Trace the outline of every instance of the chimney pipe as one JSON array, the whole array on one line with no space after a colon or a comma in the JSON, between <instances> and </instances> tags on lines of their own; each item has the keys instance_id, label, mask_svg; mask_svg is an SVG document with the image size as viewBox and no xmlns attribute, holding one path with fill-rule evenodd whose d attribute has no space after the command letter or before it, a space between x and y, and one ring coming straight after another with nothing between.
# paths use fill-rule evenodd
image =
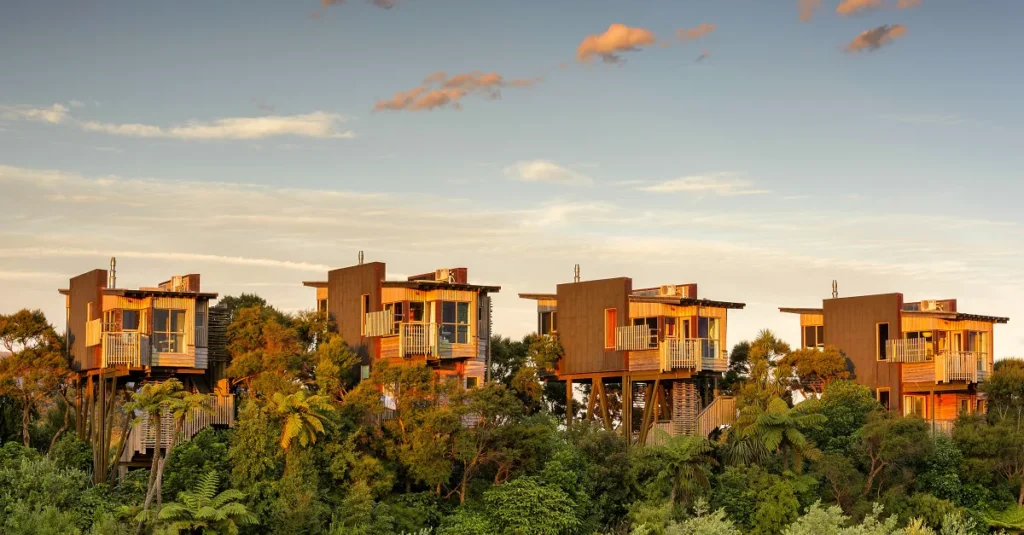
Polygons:
<instances>
[{"instance_id":1,"label":"chimney pipe","mask_svg":"<svg viewBox=\"0 0 1024 535\"><path fill-rule=\"evenodd\" d=\"M361 249L358 253L358 264L361 265L364 263L364 253Z\"/></svg>"},{"instance_id":2,"label":"chimney pipe","mask_svg":"<svg viewBox=\"0 0 1024 535\"><path fill-rule=\"evenodd\" d=\"M838 285L837 280L833 280L832 283L832 297L833 299L838 298L839 294L838 293Z\"/></svg>"},{"instance_id":3,"label":"chimney pipe","mask_svg":"<svg viewBox=\"0 0 1024 535\"><path fill-rule=\"evenodd\" d=\"M110 263L110 268L108 276L108 288L116 288L116 258L111 256Z\"/></svg>"},{"instance_id":4,"label":"chimney pipe","mask_svg":"<svg viewBox=\"0 0 1024 535\"><path fill-rule=\"evenodd\" d=\"M579 264L575 264L574 269L574 282L576 283L580 282L580 266Z\"/></svg>"}]
</instances>

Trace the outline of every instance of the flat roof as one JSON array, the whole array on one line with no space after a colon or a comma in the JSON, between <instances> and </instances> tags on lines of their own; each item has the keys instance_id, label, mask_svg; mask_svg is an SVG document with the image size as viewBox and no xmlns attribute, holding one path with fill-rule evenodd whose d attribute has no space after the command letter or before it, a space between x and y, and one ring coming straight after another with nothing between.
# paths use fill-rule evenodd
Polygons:
<instances>
[{"instance_id":1,"label":"flat roof","mask_svg":"<svg viewBox=\"0 0 1024 535\"><path fill-rule=\"evenodd\" d=\"M903 314L920 317L930 317L958 321L979 321L1004 324L1009 323L1009 318L989 315L964 313L960 312L928 311L913 311L903 310Z\"/></svg>"},{"instance_id":2,"label":"flat roof","mask_svg":"<svg viewBox=\"0 0 1024 535\"><path fill-rule=\"evenodd\" d=\"M320 288L327 287L328 283L327 281L302 281L303 286L310 287Z\"/></svg>"},{"instance_id":3,"label":"flat roof","mask_svg":"<svg viewBox=\"0 0 1024 535\"><path fill-rule=\"evenodd\" d=\"M557 300L557 294L545 293L519 293L518 296L523 299L534 300Z\"/></svg>"},{"instance_id":4,"label":"flat roof","mask_svg":"<svg viewBox=\"0 0 1024 535\"><path fill-rule=\"evenodd\" d=\"M477 285L465 283L455 283L444 281L414 280L412 281L382 281L382 287L401 288L406 288L422 290L426 290L447 289L473 291L492 292L496 293L500 291L500 286Z\"/></svg>"},{"instance_id":5,"label":"flat roof","mask_svg":"<svg viewBox=\"0 0 1024 535\"><path fill-rule=\"evenodd\" d=\"M823 314L823 308L802 308L784 307L780 307L779 311L784 313L803 314Z\"/></svg>"},{"instance_id":6,"label":"flat roof","mask_svg":"<svg viewBox=\"0 0 1024 535\"><path fill-rule=\"evenodd\" d=\"M106 295L116 295L128 297L163 297L186 298L199 298L214 299L218 297L218 293L178 291L173 291L153 289L125 289L115 288L111 289L103 288L102 293Z\"/></svg>"}]
</instances>

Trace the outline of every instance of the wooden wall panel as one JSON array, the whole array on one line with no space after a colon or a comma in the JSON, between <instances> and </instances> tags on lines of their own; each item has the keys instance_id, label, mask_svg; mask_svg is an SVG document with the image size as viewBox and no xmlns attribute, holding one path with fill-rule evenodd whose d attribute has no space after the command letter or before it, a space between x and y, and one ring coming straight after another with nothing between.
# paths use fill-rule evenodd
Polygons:
<instances>
[{"instance_id":1,"label":"wooden wall panel","mask_svg":"<svg viewBox=\"0 0 1024 535\"><path fill-rule=\"evenodd\" d=\"M824 314L800 314L800 323L801 327L806 326L824 326Z\"/></svg>"},{"instance_id":2,"label":"wooden wall panel","mask_svg":"<svg viewBox=\"0 0 1024 535\"><path fill-rule=\"evenodd\" d=\"M629 322L629 309L628 296L632 288L632 281L628 277L562 284L557 287L559 337L566 353L559 365L559 373L566 374L591 373L627 370L624 352L605 348L604 310L610 308L617 309L617 326L626 326Z\"/></svg>"},{"instance_id":3,"label":"wooden wall panel","mask_svg":"<svg viewBox=\"0 0 1024 535\"><path fill-rule=\"evenodd\" d=\"M69 295L67 300L69 304L67 329L68 341L71 351L73 369L79 371L99 367L99 347L86 347L86 323L90 320L102 318L102 295L101 290L106 287L107 277L107 270L94 270L75 277L70 280ZM93 303L92 310L92 317L88 315L89 303Z\"/></svg>"},{"instance_id":4,"label":"wooden wall panel","mask_svg":"<svg viewBox=\"0 0 1024 535\"><path fill-rule=\"evenodd\" d=\"M935 362L923 362L921 363L906 363L902 365L902 381L909 383L916 383L935 384L936 380L935 369Z\"/></svg>"},{"instance_id":5,"label":"wooden wall panel","mask_svg":"<svg viewBox=\"0 0 1024 535\"><path fill-rule=\"evenodd\" d=\"M876 323L889 323L889 339L900 338L901 314L903 302L902 294L882 294L878 295L831 299L824 300L824 304L825 344L838 347L853 362L855 380L872 388L889 387L892 401L902 404L900 364L877 360Z\"/></svg>"},{"instance_id":6,"label":"wooden wall panel","mask_svg":"<svg viewBox=\"0 0 1024 535\"><path fill-rule=\"evenodd\" d=\"M360 300L362 295L366 294L370 295L370 309L366 312L382 311L381 290L381 283L385 278L386 264L379 262L372 262L359 265L333 270L328 273L328 310L336 322L338 331L346 342L359 354L365 365L370 362L370 357L374 354L373 339L364 338L361 331L362 309Z\"/></svg>"},{"instance_id":7,"label":"wooden wall panel","mask_svg":"<svg viewBox=\"0 0 1024 535\"><path fill-rule=\"evenodd\" d=\"M660 351L656 350L649 350L647 351L633 351L629 352L629 367L630 371L656 371L660 370Z\"/></svg>"}]
</instances>

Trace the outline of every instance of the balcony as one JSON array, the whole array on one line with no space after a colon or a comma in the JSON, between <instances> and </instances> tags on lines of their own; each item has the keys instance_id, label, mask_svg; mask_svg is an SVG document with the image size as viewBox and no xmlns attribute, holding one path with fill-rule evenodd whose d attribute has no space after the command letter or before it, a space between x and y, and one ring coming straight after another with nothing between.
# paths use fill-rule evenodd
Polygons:
<instances>
[{"instance_id":1,"label":"balcony","mask_svg":"<svg viewBox=\"0 0 1024 535\"><path fill-rule=\"evenodd\" d=\"M667 339L661 342L660 347L661 367L662 371L672 371L678 369L691 369L695 371L710 371L721 372L729 368L728 355L720 349L720 342L716 340L698 338L696 339Z\"/></svg>"},{"instance_id":2,"label":"balcony","mask_svg":"<svg viewBox=\"0 0 1024 535\"><path fill-rule=\"evenodd\" d=\"M617 327L615 333L615 349L618 351L638 351L654 349L658 348L657 333L645 325L635 325L633 326L627 326Z\"/></svg>"},{"instance_id":3,"label":"balcony","mask_svg":"<svg viewBox=\"0 0 1024 535\"><path fill-rule=\"evenodd\" d=\"M886 354L889 362L906 363L913 363L928 362L932 360L934 356L934 350L933 345L924 338L915 338L913 339L894 339L886 341Z\"/></svg>"},{"instance_id":4,"label":"balcony","mask_svg":"<svg viewBox=\"0 0 1024 535\"><path fill-rule=\"evenodd\" d=\"M109 332L101 334L102 356L102 368L117 366L126 366L130 368L137 368L150 363L150 348L149 337L137 332Z\"/></svg>"},{"instance_id":5,"label":"balcony","mask_svg":"<svg viewBox=\"0 0 1024 535\"><path fill-rule=\"evenodd\" d=\"M375 337L390 336L396 334L393 313L387 309L382 311L366 313L364 321L364 336L369 337Z\"/></svg>"},{"instance_id":6,"label":"balcony","mask_svg":"<svg viewBox=\"0 0 1024 535\"><path fill-rule=\"evenodd\" d=\"M902 382L911 383L947 384L961 382L967 384L985 382L991 370L988 354L984 352L970 351L945 351L925 362L905 362L902 368Z\"/></svg>"}]
</instances>

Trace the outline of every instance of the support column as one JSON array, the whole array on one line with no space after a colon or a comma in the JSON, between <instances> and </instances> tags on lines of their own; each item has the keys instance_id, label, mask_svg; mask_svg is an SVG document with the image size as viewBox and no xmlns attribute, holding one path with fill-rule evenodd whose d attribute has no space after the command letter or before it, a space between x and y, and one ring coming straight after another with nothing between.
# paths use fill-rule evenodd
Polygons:
<instances>
[{"instance_id":1,"label":"support column","mask_svg":"<svg viewBox=\"0 0 1024 535\"><path fill-rule=\"evenodd\" d=\"M632 440L632 410L633 406L632 393L632 385L629 375L622 375L622 413L623 435L630 444Z\"/></svg>"},{"instance_id":2,"label":"support column","mask_svg":"<svg viewBox=\"0 0 1024 535\"><path fill-rule=\"evenodd\" d=\"M586 421L590 421L593 415L597 397L597 388L596 386L598 379L592 379L590 387L590 392L588 398L586 413L585 412L584 419Z\"/></svg>"},{"instance_id":3,"label":"support column","mask_svg":"<svg viewBox=\"0 0 1024 535\"><path fill-rule=\"evenodd\" d=\"M602 377L597 379L597 384L599 388L599 403L603 422L605 430L610 431L613 429L608 406L607 393Z\"/></svg>"},{"instance_id":4,"label":"support column","mask_svg":"<svg viewBox=\"0 0 1024 535\"><path fill-rule=\"evenodd\" d=\"M566 426L568 427L572 424L573 406L573 384L572 379L566 379Z\"/></svg>"}]
</instances>

